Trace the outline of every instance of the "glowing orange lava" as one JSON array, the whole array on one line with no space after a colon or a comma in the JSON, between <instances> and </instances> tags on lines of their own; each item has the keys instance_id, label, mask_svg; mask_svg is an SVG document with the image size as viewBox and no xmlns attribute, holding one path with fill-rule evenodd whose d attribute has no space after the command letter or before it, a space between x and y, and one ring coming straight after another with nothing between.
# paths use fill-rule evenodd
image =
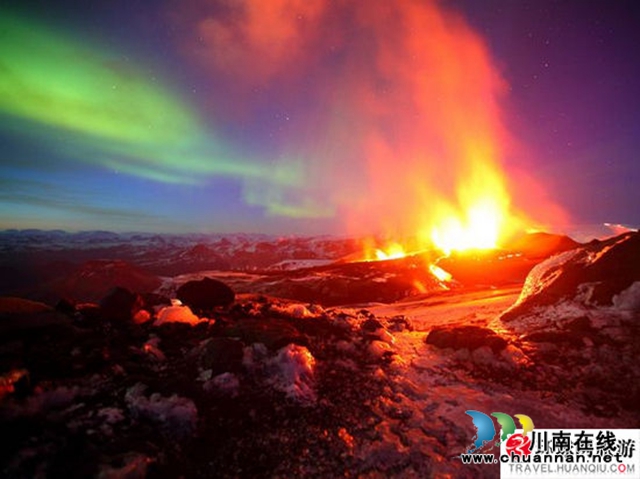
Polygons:
<instances>
[{"instance_id":1,"label":"glowing orange lava","mask_svg":"<svg viewBox=\"0 0 640 479\"><path fill-rule=\"evenodd\" d=\"M516 168L506 169L505 159L527 156L521 144L508 130L503 109L510 88L496 65L484 40L461 17L438 2L393 2L374 1L366 3L365 26L384 39L367 53L374 55L375 73L384 76L384 88L356 72L350 81L357 81L357 89L348 95L350 107L336 110L336 119L358 120L358 135L345 134L346 120L332 132L340 133L341 144L351 144L349 149L366 159L367 181L359 195L345 194L347 222L352 231L371 231L401 245L406 255L431 249L448 255L455 251L492 249L507 244L508 237L531 226L528 216L537 216L547 203L525 179L526 175ZM391 30L385 20L391 11L402 21L406 28ZM390 257L387 247L376 246L384 253L373 258ZM535 196L538 204L532 210L526 198ZM409 244L402 238L416 238L415 244Z\"/></svg>"},{"instance_id":2,"label":"glowing orange lava","mask_svg":"<svg viewBox=\"0 0 640 479\"><path fill-rule=\"evenodd\" d=\"M447 256L453 251L461 251L473 249L492 249L498 247L501 239L518 227L519 222L509 210L510 199L498 167L493 165L488 159L471 179L461 179L457 197L457 206L442 201L436 211L435 218L428 231L432 244Z\"/></svg>"},{"instance_id":3,"label":"glowing orange lava","mask_svg":"<svg viewBox=\"0 0 640 479\"><path fill-rule=\"evenodd\" d=\"M447 282L452 280L452 275L446 271L439 267L433 264L432 263L429 267L430 272L439 280L443 282Z\"/></svg>"},{"instance_id":4,"label":"glowing orange lava","mask_svg":"<svg viewBox=\"0 0 640 479\"><path fill-rule=\"evenodd\" d=\"M375 254L377 260L382 260L397 259L405 257L407 255L402 245L395 243L390 243L386 248L382 249L376 249Z\"/></svg>"}]
</instances>

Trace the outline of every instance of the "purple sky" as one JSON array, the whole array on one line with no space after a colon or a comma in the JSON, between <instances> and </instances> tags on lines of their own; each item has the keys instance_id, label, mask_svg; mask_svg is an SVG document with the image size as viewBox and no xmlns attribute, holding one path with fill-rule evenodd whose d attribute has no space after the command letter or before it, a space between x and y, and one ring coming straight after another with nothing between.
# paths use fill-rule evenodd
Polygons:
<instances>
[{"instance_id":1,"label":"purple sky","mask_svg":"<svg viewBox=\"0 0 640 479\"><path fill-rule=\"evenodd\" d=\"M456 137L475 136L495 142L495 163L503 166L515 205L552 224L559 216L540 217L552 202L563 210L571 223L614 222L640 226L640 61L640 4L634 1L544 0L476 0L372 2L368 3L289 0L227 2L210 0L156 2L115 0L108 2L9 1L0 13L0 85L9 100L0 100L0 228L189 232L196 231L320 234L348 232L355 222L359 231L407 227L398 217L404 208L428 211L430 190L447 195L469 164L457 158ZM456 73L452 92L442 85L443 65ZM415 189L412 183L424 175L424 188ZM462 106L451 108L451 99L459 96ZM415 86L423 81L424 95Z\"/></svg>"}]
</instances>

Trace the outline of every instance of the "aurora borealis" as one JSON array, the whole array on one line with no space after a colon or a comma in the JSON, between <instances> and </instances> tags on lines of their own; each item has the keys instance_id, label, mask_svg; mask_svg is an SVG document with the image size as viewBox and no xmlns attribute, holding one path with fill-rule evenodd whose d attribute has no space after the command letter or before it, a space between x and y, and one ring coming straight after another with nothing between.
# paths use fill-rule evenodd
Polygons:
<instances>
[{"instance_id":1,"label":"aurora borealis","mask_svg":"<svg viewBox=\"0 0 640 479\"><path fill-rule=\"evenodd\" d=\"M514 207L542 221L640 223L638 190L640 142L638 52L638 7L631 1L598 2L500 1L415 1L241 0L178 0L161 2L40 2L8 2L0 17L0 184L0 228L109 229L119 231L237 231L283 233L324 233L390 230L406 234L419 213L446 199L454 204L475 177L487 188L509 190ZM505 184L482 172L489 163L505 173Z\"/></svg>"}]
</instances>

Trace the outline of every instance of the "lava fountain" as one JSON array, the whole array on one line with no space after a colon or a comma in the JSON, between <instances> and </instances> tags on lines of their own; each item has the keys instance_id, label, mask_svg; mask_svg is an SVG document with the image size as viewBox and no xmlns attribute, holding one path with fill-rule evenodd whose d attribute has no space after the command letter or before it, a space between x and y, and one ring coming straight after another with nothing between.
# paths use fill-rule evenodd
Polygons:
<instances>
[{"instance_id":1,"label":"lava fountain","mask_svg":"<svg viewBox=\"0 0 640 479\"><path fill-rule=\"evenodd\" d=\"M345 208L356 231L366 225L378 225L380 236L391 239L377 249L376 258L383 259L434 248L447 255L453 251L496 248L511 234L524 228L528 221L523 213L514 210L511 187L502 161L505 156L514 154L514 142L503 123L502 102L508 88L496 67L484 42L459 15L445 9L438 2L373 2L360 18L362 28L369 29L378 42L369 52L371 62L365 63L367 76L356 74L358 88L347 105L360 122L361 136L353 144L356 151L359 147L367 159L368 188L364 197ZM389 15L398 21L402 28L389 29Z\"/></svg>"}]
</instances>

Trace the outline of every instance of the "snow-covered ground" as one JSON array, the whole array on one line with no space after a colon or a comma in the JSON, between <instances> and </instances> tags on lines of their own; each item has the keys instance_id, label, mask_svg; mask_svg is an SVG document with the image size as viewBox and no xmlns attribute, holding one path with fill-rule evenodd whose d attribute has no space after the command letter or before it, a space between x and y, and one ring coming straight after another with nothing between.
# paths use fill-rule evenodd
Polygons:
<instances>
[{"instance_id":1,"label":"snow-covered ground","mask_svg":"<svg viewBox=\"0 0 640 479\"><path fill-rule=\"evenodd\" d=\"M523 292L520 285L439 289L387 303L356 301L331 308L308 301L275 298L255 291L237 295L234 305L201 313L194 307L164 304L132 315L131 321L106 314L99 305L66 305L58 310L22 300L2 300L0 402L1 438L12 441L0 463L0 470L7 476L68 475L73 470L104 477L166 477L311 476L486 478L497 477L497 465L464 466L457 457L468 450L476 430L465 410L528 415L537 428L627 428L640 426L639 393L640 316L639 235L630 235L550 258L534 269ZM251 285L287 284L290 292L309 283L350 288L368 281L366 288L388 288L397 277L418 268L409 264L354 264L281 274L209 271L167 278L160 292L172 297L178 287L191 280L212 276L239 291Z\"/></svg>"}]
</instances>

